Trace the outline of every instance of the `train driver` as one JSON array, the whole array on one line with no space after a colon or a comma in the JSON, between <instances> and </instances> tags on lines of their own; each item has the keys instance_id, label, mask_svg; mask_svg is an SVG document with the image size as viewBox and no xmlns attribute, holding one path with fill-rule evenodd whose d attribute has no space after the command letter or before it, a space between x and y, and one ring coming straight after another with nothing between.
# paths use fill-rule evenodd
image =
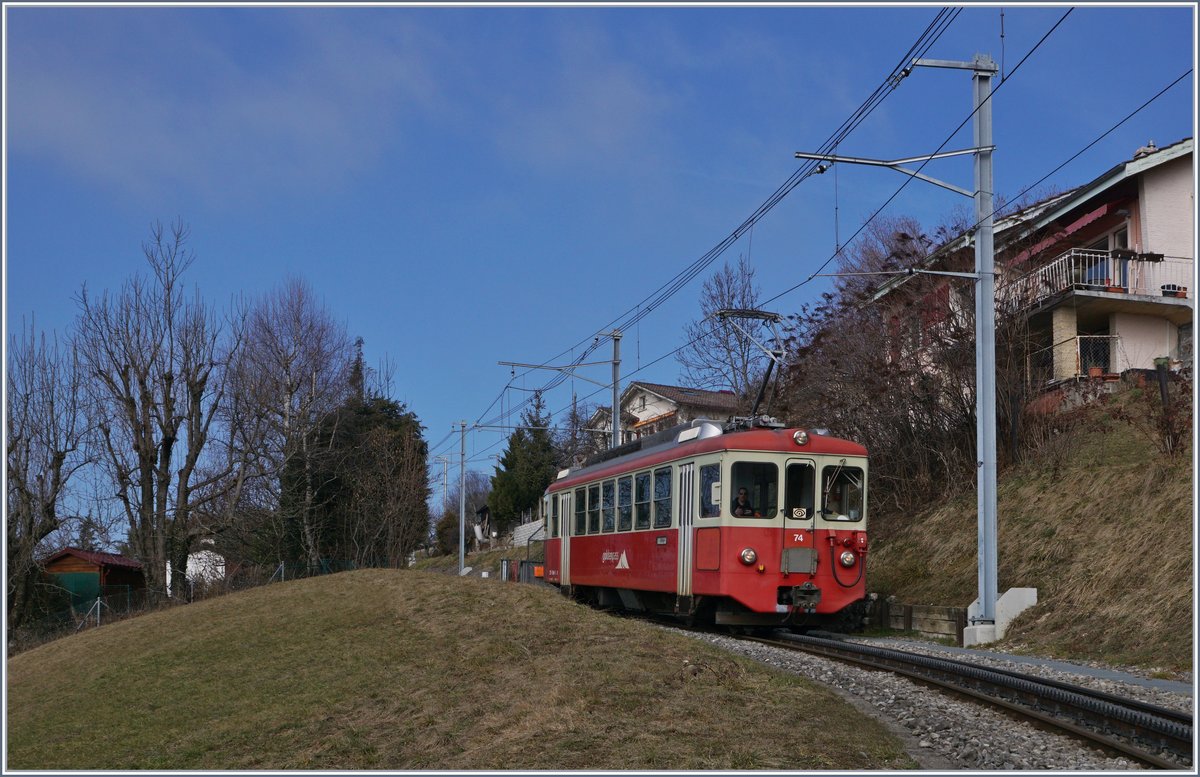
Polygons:
<instances>
[{"instance_id":1,"label":"train driver","mask_svg":"<svg viewBox=\"0 0 1200 777\"><path fill-rule=\"evenodd\" d=\"M732 511L734 516L755 516L755 511L749 499L747 488L742 487L738 489L737 495L732 506Z\"/></svg>"}]
</instances>

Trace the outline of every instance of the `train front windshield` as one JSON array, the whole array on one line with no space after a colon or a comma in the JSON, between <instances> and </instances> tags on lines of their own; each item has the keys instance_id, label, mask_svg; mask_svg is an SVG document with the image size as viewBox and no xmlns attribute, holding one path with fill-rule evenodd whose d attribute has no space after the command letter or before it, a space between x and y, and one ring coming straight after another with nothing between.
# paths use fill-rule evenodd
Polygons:
<instances>
[{"instance_id":1,"label":"train front windshield","mask_svg":"<svg viewBox=\"0 0 1200 777\"><path fill-rule=\"evenodd\" d=\"M824 512L827 520L860 521L863 515L865 489L864 484L864 474L861 468L840 464L833 466L825 466L822 476Z\"/></svg>"},{"instance_id":2,"label":"train front windshield","mask_svg":"<svg viewBox=\"0 0 1200 777\"><path fill-rule=\"evenodd\" d=\"M749 517L769 519L776 517L778 497L778 467L775 463L763 462L742 462L732 464L733 497L730 501L730 511L736 517Z\"/></svg>"}]
</instances>

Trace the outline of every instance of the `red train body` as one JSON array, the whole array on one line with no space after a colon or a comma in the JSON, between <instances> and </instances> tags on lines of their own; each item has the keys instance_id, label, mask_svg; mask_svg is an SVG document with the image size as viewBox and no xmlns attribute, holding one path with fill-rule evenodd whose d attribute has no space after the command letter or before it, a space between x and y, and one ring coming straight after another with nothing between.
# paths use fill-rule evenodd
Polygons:
<instances>
[{"instance_id":1,"label":"red train body","mask_svg":"<svg viewBox=\"0 0 1200 777\"><path fill-rule=\"evenodd\" d=\"M545 579L573 597L607 606L668 613L725 624L751 626L810 626L829 621L865 597L867 451L857 443L796 429L760 428L726 432L713 422L700 421L615 450L609 459L563 473L548 487L542 507L545 520Z\"/></svg>"}]
</instances>

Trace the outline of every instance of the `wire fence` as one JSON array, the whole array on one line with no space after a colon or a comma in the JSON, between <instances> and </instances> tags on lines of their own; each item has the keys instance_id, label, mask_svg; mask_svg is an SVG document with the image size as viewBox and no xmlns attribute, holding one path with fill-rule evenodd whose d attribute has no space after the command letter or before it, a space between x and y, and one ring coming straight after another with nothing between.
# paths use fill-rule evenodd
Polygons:
<instances>
[{"instance_id":1,"label":"wire fence","mask_svg":"<svg viewBox=\"0 0 1200 777\"><path fill-rule=\"evenodd\" d=\"M7 655L11 656L49 642L92 628L200 600L274 583L319 576L373 566L390 566L386 563L374 564L337 559L320 559L317 563L295 562L282 562L276 565L229 565L224 576L218 579L188 579L182 596L165 591L127 585L99 586L97 596L69 597L69 606L55 609L9 630L7 636Z\"/></svg>"}]
</instances>

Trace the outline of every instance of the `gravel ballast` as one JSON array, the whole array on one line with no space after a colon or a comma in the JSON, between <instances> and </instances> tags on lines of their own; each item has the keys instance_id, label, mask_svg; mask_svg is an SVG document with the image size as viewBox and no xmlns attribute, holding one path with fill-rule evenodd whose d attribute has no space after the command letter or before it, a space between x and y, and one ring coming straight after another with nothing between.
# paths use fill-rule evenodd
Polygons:
<instances>
[{"instance_id":1,"label":"gravel ballast","mask_svg":"<svg viewBox=\"0 0 1200 777\"><path fill-rule=\"evenodd\" d=\"M1052 770L1117 771L1147 768L1132 759L1110 756L1075 739L1040 729L984 706L964 701L886 672L870 671L824 658L737 639L725 635L682 632L754 660L813 679L835 689L860 710L884 723L907 743L911 756L925 769ZM1166 706L1191 711L1192 699L1184 695L1036 667L979 659L977 663L1056 679ZM963 659L931 644L928 648L903 647L908 651L944 658Z\"/></svg>"}]
</instances>

